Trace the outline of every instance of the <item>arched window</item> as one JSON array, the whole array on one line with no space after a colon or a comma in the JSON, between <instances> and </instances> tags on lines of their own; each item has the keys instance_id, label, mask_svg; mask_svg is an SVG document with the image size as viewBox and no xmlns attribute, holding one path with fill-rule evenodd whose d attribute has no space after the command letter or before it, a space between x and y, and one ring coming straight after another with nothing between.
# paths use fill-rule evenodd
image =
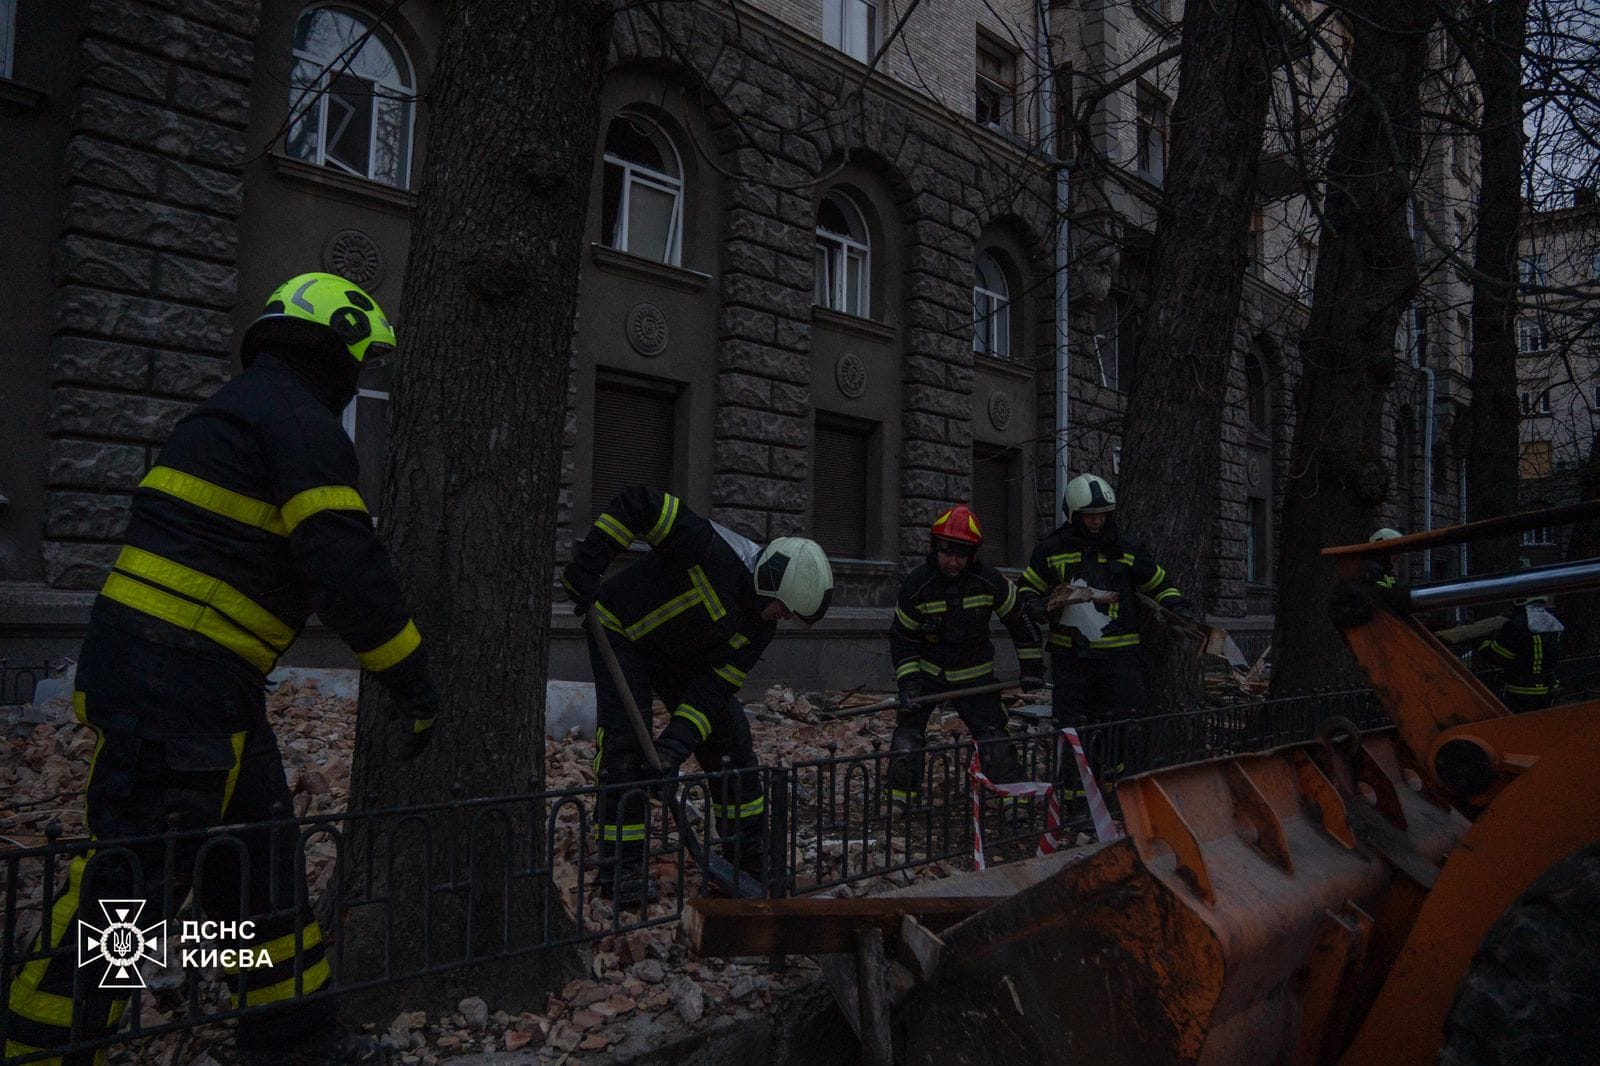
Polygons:
<instances>
[{"instance_id":1,"label":"arched window","mask_svg":"<svg viewBox=\"0 0 1600 1066\"><path fill-rule=\"evenodd\" d=\"M369 15L345 6L310 6L303 11L295 27L290 90L290 118L286 141L287 152L295 158L401 188L408 186L415 101L415 81L410 63L395 37Z\"/></svg>"},{"instance_id":2,"label":"arched window","mask_svg":"<svg viewBox=\"0 0 1600 1066\"><path fill-rule=\"evenodd\" d=\"M861 211L841 192L830 192L823 197L817 216L815 302L818 306L861 317L870 317L870 240Z\"/></svg>"},{"instance_id":3,"label":"arched window","mask_svg":"<svg viewBox=\"0 0 1600 1066\"><path fill-rule=\"evenodd\" d=\"M610 121L605 140L601 230L603 242L609 247L672 265L680 265L683 191L683 168L675 146L657 122L641 114L623 111Z\"/></svg>"},{"instance_id":4,"label":"arched window","mask_svg":"<svg viewBox=\"0 0 1600 1066\"><path fill-rule=\"evenodd\" d=\"M1008 282L1004 272L996 258L988 251L978 254L974 264L973 314L974 328L973 348L975 352L1002 359L1011 357L1011 312Z\"/></svg>"}]
</instances>

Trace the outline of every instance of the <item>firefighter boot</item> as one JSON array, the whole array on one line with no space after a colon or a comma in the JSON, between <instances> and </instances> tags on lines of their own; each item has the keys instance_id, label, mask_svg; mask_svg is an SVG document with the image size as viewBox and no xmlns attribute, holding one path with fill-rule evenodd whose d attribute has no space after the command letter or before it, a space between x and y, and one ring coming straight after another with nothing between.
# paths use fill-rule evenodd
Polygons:
<instances>
[{"instance_id":1,"label":"firefighter boot","mask_svg":"<svg viewBox=\"0 0 1600 1066\"><path fill-rule=\"evenodd\" d=\"M921 797L919 789L923 775L924 759L920 749L924 747L924 730L901 726L895 729L891 741L891 756L889 768L889 799L892 804L903 809L918 808Z\"/></svg>"}]
</instances>

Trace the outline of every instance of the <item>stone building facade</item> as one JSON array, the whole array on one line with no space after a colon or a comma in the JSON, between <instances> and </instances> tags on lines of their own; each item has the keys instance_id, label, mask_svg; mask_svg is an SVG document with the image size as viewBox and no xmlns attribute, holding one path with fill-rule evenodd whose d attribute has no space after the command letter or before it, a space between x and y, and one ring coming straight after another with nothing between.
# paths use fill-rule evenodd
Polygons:
<instances>
[{"instance_id":1,"label":"stone building facade","mask_svg":"<svg viewBox=\"0 0 1600 1066\"><path fill-rule=\"evenodd\" d=\"M1179 4L1101 0L1040 13L1035 4L958 1L933 9L898 0L763 0L730 6L674 4L619 14L605 88L570 384L558 558L617 486L637 479L666 485L721 522L757 539L807 531L836 559L839 607L806 639L780 642L751 684L779 677L804 685L887 685L884 634L898 577L926 551L928 522L949 502L972 500L989 525L992 561L1019 567L1037 535L1055 525L1058 467L1116 477L1140 300L1140 258L1154 224L1177 67L1172 55L1106 98L1093 121L1099 165L1071 179L1063 226L1054 134L1060 112L1116 68L1175 45ZM237 339L275 283L305 269L335 269L366 285L386 308L398 309L414 183L428 146L425 93L440 32L436 4L410 0L379 26L377 4L258 0L0 2L16 42L0 80L0 134L13 149L0 177L11 244L0 249L0 369L9 412L0 440L0 655L20 662L70 654L122 530L129 497L174 421L236 371ZM1235 351L1207 603L1238 630L1270 631L1275 531L1293 429L1294 341L1315 240L1306 236L1304 203L1287 193L1265 203ZM1396 388L1393 451L1407 484L1455 484L1456 464L1422 442L1420 369ZM382 465L386 381L376 372L346 418L371 480ZM1399 493L1395 522L1413 528L1453 507L1451 492ZM577 628L557 607L554 671L584 677ZM303 661L342 662L334 642L311 638L295 651ZM1057 354L1065 342L1070 405L1056 410ZM344 53L356 58L329 83L326 63Z\"/></svg>"}]
</instances>

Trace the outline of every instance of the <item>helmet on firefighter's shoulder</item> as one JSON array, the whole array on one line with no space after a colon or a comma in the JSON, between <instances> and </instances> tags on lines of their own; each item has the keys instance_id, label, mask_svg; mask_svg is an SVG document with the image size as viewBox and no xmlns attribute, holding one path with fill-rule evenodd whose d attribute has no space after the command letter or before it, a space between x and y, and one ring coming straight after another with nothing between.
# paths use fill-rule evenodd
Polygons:
<instances>
[{"instance_id":1,"label":"helmet on firefighter's shoulder","mask_svg":"<svg viewBox=\"0 0 1600 1066\"><path fill-rule=\"evenodd\" d=\"M809 625L823 617L830 604L834 582L830 564L823 549L813 540L797 537L780 537L768 544L759 555L754 574L757 594L777 599L794 615Z\"/></svg>"},{"instance_id":2,"label":"helmet on firefighter's shoulder","mask_svg":"<svg viewBox=\"0 0 1600 1066\"><path fill-rule=\"evenodd\" d=\"M346 356L358 367L377 365L394 350L397 341L390 323L373 298L359 286L336 274L316 272L297 275L279 285L269 296L263 311L246 331L241 348L241 361L247 368L260 352L277 347L298 351L315 350L336 363Z\"/></svg>"},{"instance_id":3,"label":"helmet on firefighter's shoulder","mask_svg":"<svg viewBox=\"0 0 1600 1066\"><path fill-rule=\"evenodd\" d=\"M1384 527L1375 531L1369 538L1369 543L1377 543L1388 540L1397 539L1402 536L1401 532L1391 527Z\"/></svg>"},{"instance_id":4,"label":"helmet on firefighter's shoulder","mask_svg":"<svg viewBox=\"0 0 1600 1066\"><path fill-rule=\"evenodd\" d=\"M934 552L947 551L953 554L970 557L975 555L983 540L981 525L969 507L959 504L938 515L931 527L931 547Z\"/></svg>"},{"instance_id":5,"label":"helmet on firefighter's shoulder","mask_svg":"<svg viewBox=\"0 0 1600 1066\"><path fill-rule=\"evenodd\" d=\"M1066 515L1069 519L1078 514L1093 514L1110 512L1116 507L1116 496L1110 484L1098 475L1083 474L1068 482L1064 504Z\"/></svg>"}]
</instances>

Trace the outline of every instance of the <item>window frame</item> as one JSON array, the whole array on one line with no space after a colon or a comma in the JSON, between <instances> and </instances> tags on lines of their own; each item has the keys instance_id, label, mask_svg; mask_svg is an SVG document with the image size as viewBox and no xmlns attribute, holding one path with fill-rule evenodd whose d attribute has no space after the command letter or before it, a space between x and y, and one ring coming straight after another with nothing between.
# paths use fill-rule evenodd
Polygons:
<instances>
[{"instance_id":1,"label":"window frame","mask_svg":"<svg viewBox=\"0 0 1600 1066\"><path fill-rule=\"evenodd\" d=\"M973 352L992 358L1009 361L1013 358L1012 298L1010 294L1010 278L1004 264L993 248L983 248L974 259L973 310ZM993 273L1003 287L1000 291L982 284L982 265L985 260L992 265ZM997 346L994 341L998 338L1002 343Z\"/></svg>"},{"instance_id":2,"label":"window frame","mask_svg":"<svg viewBox=\"0 0 1600 1066\"><path fill-rule=\"evenodd\" d=\"M359 410L362 400L376 401L384 404L384 452L386 458L388 449L387 430L387 405L391 402L392 386L386 379L383 387L359 384L355 395L340 413L341 427L358 451L362 445L358 438ZM377 498L369 499L363 494L363 501L367 506L372 524L376 528L380 518ZM362 368L365 372L387 368L386 362L379 362ZM362 469L358 479L371 472ZM380 470L378 483L381 487L382 472Z\"/></svg>"},{"instance_id":3,"label":"window frame","mask_svg":"<svg viewBox=\"0 0 1600 1066\"><path fill-rule=\"evenodd\" d=\"M293 35L298 37L300 24L320 11L331 12L362 25L367 41L335 72L335 62L342 53L323 58L290 45L289 114L282 135L285 152L292 158L352 177L401 190L410 190L415 150L415 131L418 95L416 65L396 33L370 13L352 4L330 2L306 4L295 19ZM368 85L387 87L389 99L403 99L404 120L398 172L394 181L374 174L378 154L376 150L380 108L373 106L367 134L367 173L358 173L346 163L328 156L329 99L334 95L332 80L341 77L349 77ZM352 73L350 61L375 45L386 53L397 80L388 83ZM300 155L292 146L291 138L299 122L314 114L316 130L311 157ZM302 62L318 67L316 77L307 84L298 84L295 77ZM374 99L384 96L375 89Z\"/></svg>"},{"instance_id":4,"label":"window frame","mask_svg":"<svg viewBox=\"0 0 1600 1066\"><path fill-rule=\"evenodd\" d=\"M1167 97L1153 86L1139 81L1135 91L1135 170L1138 176L1158 187L1163 187L1170 146L1171 105Z\"/></svg>"},{"instance_id":5,"label":"window frame","mask_svg":"<svg viewBox=\"0 0 1600 1066\"><path fill-rule=\"evenodd\" d=\"M609 121L602 142L602 172L611 167L620 167L622 180L615 229L621 236L621 243L612 243L611 235L602 232L600 244L618 251L674 266L682 266L683 222L686 197L683 158L672 135L659 121L638 111L622 107ZM667 257L663 259L627 247L633 200L631 192L635 185L672 195L673 202L668 222ZM678 176L660 172L613 154L609 147L611 126L620 119L646 123L665 145L678 169ZM601 212L602 220L606 209L603 176Z\"/></svg>"},{"instance_id":6,"label":"window frame","mask_svg":"<svg viewBox=\"0 0 1600 1066\"><path fill-rule=\"evenodd\" d=\"M824 0L822 7L823 15L823 43L861 62L870 62L877 52L879 5L875 0ZM865 41L856 41L853 31L858 22L849 17L864 11Z\"/></svg>"},{"instance_id":7,"label":"window frame","mask_svg":"<svg viewBox=\"0 0 1600 1066\"><path fill-rule=\"evenodd\" d=\"M1519 317L1517 324L1517 354L1521 357L1530 357L1541 356L1549 352L1549 335L1541 316ZM1539 343L1535 346L1526 343L1534 338Z\"/></svg>"},{"instance_id":8,"label":"window frame","mask_svg":"<svg viewBox=\"0 0 1600 1066\"><path fill-rule=\"evenodd\" d=\"M975 65L975 121L987 128L1007 133L1016 133L1017 93L1019 58L1017 53L980 30L976 38ZM1005 81L984 71L985 57L992 58L998 75L1009 73L1010 81ZM986 100L994 103L994 116L985 117Z\"/></svg>"},{"instance_id":9,"label":"window frame","mask_svg":"<svg viewBox=\"0 0 1600 1066\"><path fill-rule=\"evenodd\" d=\"M815 230L814 297L824 296L816 305L832 312L868 319L872 316L872 277L871 234L865 214L854 198L841 189L830 189L819 200ZM844 208L847 224L852 220L860 226L860 234L841 234L823 227L821 220L822 206L832 199ZM850 267L853 262L860 266L854 295L859 303L856 309L849 307Z\"/></svg>"}]
</instances>

